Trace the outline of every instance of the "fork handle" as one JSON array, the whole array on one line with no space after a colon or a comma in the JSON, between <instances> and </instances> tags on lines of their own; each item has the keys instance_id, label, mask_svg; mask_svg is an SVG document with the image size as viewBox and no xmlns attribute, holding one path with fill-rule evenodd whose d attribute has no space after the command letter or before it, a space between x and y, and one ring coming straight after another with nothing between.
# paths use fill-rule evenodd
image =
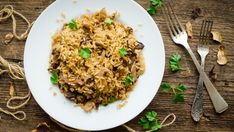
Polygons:
<instances>
[{"instance_id":1,"label":"fork handle","mask_svg":"<svg viewBox=\"0 0 234 132\"><path fill-rule=\"evenodd\" d=\"M221 113L228 109L228 105L221 95L219 93L212 83L209 78L201 67L194 54L188 44L187 42L187 45L184 46L190 55L198 71L202 76L204 80L204 83L208 92L209 95L214 107L216 112L219 113Z\"/></svg>"},{"instance_id":2,"label":"fork handle","mask_svg":"<svg viewBox=\"0 0 234 132\"><path fill-rule=\"evenodd\" d=\"M191 115L194 121L198 122L200 119L202 115L203 111L203 91L204 83L203 79L204 80L202 75L200 74L198 83L196 92L192 106ZM201 67L203 71L204 69L206 55L202 56L204 55L201 55Z\"/></svg>"}]
</instances>

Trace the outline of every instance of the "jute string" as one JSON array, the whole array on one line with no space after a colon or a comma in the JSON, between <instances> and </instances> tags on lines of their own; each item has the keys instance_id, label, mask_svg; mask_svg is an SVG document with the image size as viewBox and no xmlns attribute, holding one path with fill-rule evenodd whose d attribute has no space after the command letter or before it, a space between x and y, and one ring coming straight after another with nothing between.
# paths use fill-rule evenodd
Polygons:
<instances>
[{"instance_id":1,"label":"jute string","mask_svg":"<svg viewBox=\"0 0 234 132\"><path fill-rule=\"evenodd\" d=\"M5 5L0 11L0 22L1 22L10 18L12 19L12 28L14 37L19 40L24 40L26 39L31 27L33 23L30 23L28 19L25 16L18 12L14 10L13 6L9 5ZM15 63L10 63L1 56L0 57L0 75L6 73L14 80L25 80L25 78L24 69L17 64ZM7 108L12 110L16 110L26 105L30 99L31 97L31 95L30 90L27 95L20 97L22 96L14 96L10 98L7 102L6 106ZM19 16L20 17L27 23L27 27L24 33L23 33L19 35L16 32L17 27L16 24L16 20L14 14ZM0 112L10 115L16 119L18 120L22 120L26 119L26 115L24 111L21 111L11 112L7 110L0 108ZM18 104L14 106L10 105L11 103L12 102L16 100L24 100L23 102Z\"/></svg>"},{"instance_id":2,"label":"jute string","mask_svg":"<svg viewBox=\"0 0 234 132\"><path fill-rule=\"evenodd\" d=\"M16 39L21 40L25 40L27 37L31 27L33 23L30 23L28 19L25 16L18 12L14 10L13 6L9 5L7 5L1 10L0 11L0 22L4 21L5 20L6 20L11 17L12 21L13 34ZM25 32L20 35L19 36L16 32L17 25L16 24L16 20L14 14L18 15L20 17L27 23L27 27L25 31Z\"/></svg>"},{"instance_id":3,"label":"jute string","mask_svg":"<svg viewBox=\"0 0 234 132\"><path fill-rule=\"evenodd\" d=\"M34 22L30 23L26 17L20 13L14 10L13 6L9 5L7 5L1 10L0 11L0 22L9 18L13 19L12 20L12 24L13 32L14 37L19 40L25 40L27 37L31 27L33 23ZM9 75L9 77L13 79L14 80L25 80L25 78L24 69L17 64L15 63L11 63L6 60L1 56L0 57L0 75L4 74L5 73ZM20 97L22 96L14 96L10 98L7 102L6 106L7 108L12 110L16 110L26 105L29 101L31 97L31 95L30 90L27 95ZM16 25L16 20L14 14L15 14L21 17L27 24L27 28L24 33L20 34L22 35L17 35L16 30L17 26ZM24 120L26 119L26 115L24 111L21 111L11 112L7 110L0 108L0 112L10 115L16 119L19 120ZM176 116L172 113L165 117L161 124L162 127L165 127L170 125L173 124L176 119ZM68 127L57 121L51 117L50 117L52 121L54 121L56 124L65 129L72 132L81 132L83 131L79 130ZM10 105L12 101L16 101L14 100L24 100L24 102L17 104L19 105L12 106ZM124 125L121 126L125 127L128 131L133 132L137 132L137 131L124 124ZM172 121L166 124L164 124L171 116L173 119ZM146 132L150 132L152 131L148 131Z\"/></svg>"}]
</instances>

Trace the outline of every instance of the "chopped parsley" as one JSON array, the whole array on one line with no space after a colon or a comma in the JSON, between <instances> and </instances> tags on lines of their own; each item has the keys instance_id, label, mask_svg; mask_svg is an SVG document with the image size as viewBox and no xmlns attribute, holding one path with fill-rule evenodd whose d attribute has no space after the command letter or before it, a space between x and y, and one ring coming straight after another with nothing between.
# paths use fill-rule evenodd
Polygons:
<instances>
[{"instance_id":1,"label":"chopped parsley","mask_svg":"<svg viewBox=\"0 0 234 132\"><path fill-rule=\"evenodd\" d=\"M111 18L106 18L104 21L104 23L108 24L106 25L111 25L113 21L114 20L109 19Z\"/></svg>"},{"instance_id":2,"label":"chopped parsley","mask_svg":"<svg viewBox=\"0 0 234 132\"><path fill-rule=\"evenodd\" d=\"M175 87L173 87L168 83L162 83L160 87L160 89L164 92L168 93L172 90L174 94L174 96L173 100L175 103L180 102L184 102L184 93L186 89L186 87L182 84L181 83Z\"/></svg>"},{"instance_id":3,"label":"chopped parsley","mask_svg":"<svg viewBox=\"0 0 234 132\"><path fill-rule=\"evenodd\" d=\"M158 9L162 7L163 3L163 0L149 0L151 1L151 5L147 8L147 12L151 15L155 15L156 14Z\"/></svg>"},{"instance_id":4,"label":"chopped parsley","mask_svg":"<svg viewBox=\"0 0 234 132\"><path fill-rule=\"evenodd\" d=\"M139 125L145 130L147 130L156 131L162 127L158 121L157 113L154 111L149 111L151 112L147 112L144 117L141 117L138 122Z\"/></svg>"},{"instance_id":5,"label":"chopped parsley","mask_svg":"<svg viewBox=\"0 0 234 132\"><path fill-rule=\"evenodd\" d=\"M52 73L52 74L50 78L51 83L55 85L58 84L58 79L59 79L58 75L58 71L56 70L55 69Z\"/></svg>"},{"instance_id":6,"label":"chopped parsley","mask_svg":"<svg viewBox=\"0 0 234 132\"><path fill-rule=\"evenodd\" d=\"M133 76L130 74L128 74L124 80L124 83L127 88L131 83L133 80Z\"/></svg>"},{"instance_id":7,"label":"chopped parsley","mask_svg":"<svg viewBox=\"0 0 234 132\"><path fill-rule=\"evenodd\" d=\"M89 48L84 48L80 50L79 53L80 56L85 59L89 58L91 54L91 52Z\"/></svg>"},{"instance_id":8,"label":"chopped parsley","mask_svg":"<svg viewBox=\"0 0 234 132\"><path fill-rule=\"evenodd\" d=\"M180 67L181 55L177 53L175 53L171 55L170 58L170 62L169 60L170 66L170 68L172 72L176 72L180 70Z\"/></svg>"},{"instance_id":9,"label":"chopped parsley","mask_svg":"<svg viewBox=\"0 0 234 132\"><path fill-rule=\"evenodd\" d=\"M77 24L73 18L68 24L69 28L73 30L77 30L78 29Z\"/></svg>"},{"instance_id":10,"label":"chopped parsley","mask_svg":"<svg viewBox=\"0 0 234 132\"><path fill-rule=\"evenodd\" d=\"M120 56L123 57L126 55L127 55L127 50L124 48L120 48L119 51Z\"/></svg>"}]
</instances>

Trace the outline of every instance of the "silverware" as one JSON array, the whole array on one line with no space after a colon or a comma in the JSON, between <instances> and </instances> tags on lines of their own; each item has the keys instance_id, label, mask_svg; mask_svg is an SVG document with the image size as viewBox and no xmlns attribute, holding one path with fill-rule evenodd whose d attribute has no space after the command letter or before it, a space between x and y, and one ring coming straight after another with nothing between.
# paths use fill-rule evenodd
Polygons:
<instances>
[{"instance_id":1,"label":"silverware","mask_svg":"<svg viewBox=\"0 0 234 132\"><path fill-rule=\"evenodd\" d=\"M199 43L197 50L198 54L199 53L201 60L201 70L204 70L205 60L206 57L209 52L208 41L210 36L211 28L212 30L213 21L205 20L203 20L200 32ZM191 115L194 121L198 122L200 119L202 115L203 111L203 86L204 88L203 81L203 76L201 75L200 74L199 79L196 92L192 106Z\"/></svg>"},{"instance_id":2,"label":"silverware","mask_svg":"<svg viewBox=\"0 0 234 132\"><path fill-rule=\"evenodd\" d=\"M170 35L172 39L176 44L181 45L185 48L190 55L198 71L203 78L203 80L214 107L217 113L221 113L228 109L228 105L221 95L219 94L217 90L212 83L209 78L201 67L195 56L190 47L187 40L188 40L188 36L183 26L182 26L173 10L170 3L168 4L165 3L162 9L169 31Z\"/></svg>"}]
</instances>

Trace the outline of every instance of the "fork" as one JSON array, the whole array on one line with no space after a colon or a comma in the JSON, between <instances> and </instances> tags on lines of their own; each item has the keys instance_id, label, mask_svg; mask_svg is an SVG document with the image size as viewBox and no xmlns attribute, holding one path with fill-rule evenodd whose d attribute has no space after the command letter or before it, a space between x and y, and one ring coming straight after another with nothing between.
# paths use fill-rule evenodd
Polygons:
<instances>
[{"instance_id":1,"label":"fork","mask_svg":"<svg viewBox=\"0 0 234 132\"><path fill-rule=\"evenodd\" d=\"M200 32L199 43L197 50L198 54L199 53L201 60L201 70L204 70L205 60L206 57L209 52L208 41L208 40L210 36L211 28L212 30L213 21L205 20L203 20ZM204 88L203 82L203 78L200 74L199 79L196 92L192 106L191 115L194 121L198 122L200 119L202 115L203 111L203 86Z\"/></svg>"},{"instance_id":2,"label":"fork","mask_svg":"<svg viewBox=\"0 0 234 132\"><path fill-rule=\"evenodd\" d=\"M164 3L164 7L163 5L162 11L166 20L167 26L169 30L170 35L173 41L178 45L182 45L187 51L191 57L198 71L202 77L207 90L212 102L216 112L219 113L221 113L228 109L228 105L221 95L219 93L212 83L209 78L201 67L199 63L191 49L188 43L188 36L184 28L179 21L171 6L170 1L168 4Z\"/></svg>"}]
</instances>

